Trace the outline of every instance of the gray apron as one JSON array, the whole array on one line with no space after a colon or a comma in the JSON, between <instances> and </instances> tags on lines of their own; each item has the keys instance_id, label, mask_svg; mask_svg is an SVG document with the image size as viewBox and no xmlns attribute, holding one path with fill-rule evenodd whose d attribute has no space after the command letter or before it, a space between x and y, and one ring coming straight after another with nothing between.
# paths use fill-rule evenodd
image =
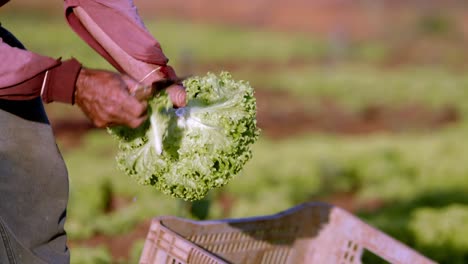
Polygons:
<instances>
[{"instance_id":1,"label":"gray apron","mask_svg":"<svg viewBox=\"0 0 468 264\"><path fill-rule=\"evenodd\" d=\"M64 227L68 197L68 174L63 160L56 145L54 137L40 98L22 101L0 100L0 264L42 264L47 263L56 264L69 263L70 259ZM13 46L21 47L7 31L0 27L0 36L7 43Z\"/></svg>"}]
</instances>

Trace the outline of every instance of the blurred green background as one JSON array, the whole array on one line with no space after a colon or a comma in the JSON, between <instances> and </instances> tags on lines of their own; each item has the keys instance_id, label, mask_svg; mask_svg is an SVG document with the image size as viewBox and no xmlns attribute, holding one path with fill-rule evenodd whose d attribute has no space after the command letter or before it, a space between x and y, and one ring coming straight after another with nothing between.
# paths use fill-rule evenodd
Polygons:
<instances>
[{"instance_id":1,"label":"blurred green background","mask_svg":"<svg viewBox=\"0 0 468 264\"><path fill-rule=\"evenodd\" d=\"M466 137L468 130L468 78L467 74L468 5L461 1L292 1L286 6L279 1L175 1L169 2L140 0L136 3L149 30L160 42L171 63L181 75L229 70L237 79L249 80L256 91L258 106L258 122L263 131L260 140L253 148L254 156L241 173L225 187L214 191L203 201L188 204L166 196L149 187L140 186L115 169L116 142L103 130L95 129L77 107L53 104L46 107L70 174L70 198L67 228L73 263L136 263L152 216L173 215L197 219L213 219L271 214L307 201L325 201L343 208L440 263L468 263L468 144ZM112 69L109 65L77 37L65 23L59 1L30 1L14 1L0 10L0 21L33 51L53 57L76 57L87 67Z\"/></svg>"}]
</instances>

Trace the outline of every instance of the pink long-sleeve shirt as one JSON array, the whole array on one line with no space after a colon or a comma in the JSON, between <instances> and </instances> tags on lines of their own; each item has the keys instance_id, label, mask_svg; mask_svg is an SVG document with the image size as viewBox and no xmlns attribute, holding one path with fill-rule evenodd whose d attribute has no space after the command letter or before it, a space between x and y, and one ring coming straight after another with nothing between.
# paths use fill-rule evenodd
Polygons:
<instances>
[{"instance_id":1,"label":"pink long-sleeve shirt","mask_svg":"<svg viewBox=\"0 0 468 264\"><path fill-rule=\"evenodd\" d=\"M24 100L36 97L42 94L44 102L59 101L73 104L75 84L81 67L78 61L74 59L63 61L40 55L33 52L11 47L0 39L0 99ZM129 55L144 62L160 66L167 66L168 60L165 56L158 42L146 29L137 12L132 0L65 0L65 15L69 24L76 33L119 71L124 71L119 65L101 46L85 28L72 11L74 7L82 7L103 31ZM166 71L169 78L173 78L174 72L170 67L163 67ZM4 5L9 0L0 0L0 6Z\"/></svg>"}]
</instances>

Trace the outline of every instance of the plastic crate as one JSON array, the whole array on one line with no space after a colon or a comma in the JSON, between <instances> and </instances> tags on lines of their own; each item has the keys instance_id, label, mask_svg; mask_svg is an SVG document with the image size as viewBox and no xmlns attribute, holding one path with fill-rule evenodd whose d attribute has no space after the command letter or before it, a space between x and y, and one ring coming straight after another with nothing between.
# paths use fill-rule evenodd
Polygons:
<instances>
[{"instance_id":1,"label":"plastic crate","mask_svg":"<svg viewBox=\"0 0 468 264\"><path fill-rule=\"evenodd\" d=\"M259 263L270 264L289 263L293 264L304 263L326 263L349 264L361 263L361 257L365 249L391 263L403 263L418 264L435 263L394 239L374 228L366 224L351 214L339 208L323 203L306 203L274 215L250 218L209 221L194 221L173 217L160 217L153 219L140 260L140 264L207 264L230 263L255 264Z\"/></svg>"}]
</instances>

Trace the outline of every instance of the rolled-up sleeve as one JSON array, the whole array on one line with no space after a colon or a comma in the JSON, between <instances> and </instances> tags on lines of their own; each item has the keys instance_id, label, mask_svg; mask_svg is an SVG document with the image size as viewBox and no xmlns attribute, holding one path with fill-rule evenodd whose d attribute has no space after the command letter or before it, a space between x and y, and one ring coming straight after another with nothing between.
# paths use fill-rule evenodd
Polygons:
<instances>
[{"instance_id":1,"label":"rolled-up sleeve","mask_svg":"<svg viewBox=\"0 0 468 264\"><path fill-rule=\"evenodd\" d=\"M32 52L9 46L0 39L0 86L2 88L14 85L27 80L33 77L39 73L43 72L60 64L60 62L54 59L36 54Z\"/></svg>"},{"instance_id":2,"label":"rolled-up sleeve","mask_svg":"<svg viewBox=\"0 0 468 264\"><path fill-rule=\"evenodd\" d=\"M0 99L17 100L28 100L43 95L42 97L45 102L51 102L55 101L73 104L73 98L76 80L81 69L81 64L74 59L68 60L63 62L59 59L55 59L37 54L33 52L10 46L0 38Z\"/></svg>"},{"instance_id":3,"label":"rolled-up sleeve","mask_svg":"<svg viewBox=\"0 0 468 264\"><path fill-rule=\"evenodd\" d=\"M5 43L0 38L0 99L8 99L17 100L30 99L39 96L41 91L41 85L45 76L46 71L59 65L60 61L47 57L39 55L29 51L13 47Z\"/></svg>"},{"instance_id":4,"label":"rolled-up sleeve","mask_svg":"<svg viewBox=\"0 0 468 264\"><path fill-rule=\"evenodd\" d=\"M132 57L143 62L156 65L165 66L168 60L164 54L159 43L149 32L145 27L138 14L135 6L132 0L65 0L65 12L68 23L77 34L119 71L123 72L123 69L93 37L81 23L73 12L73 8L80 7L84 9L98 26L123 50Z\"/></svg>"}]
</instances>

